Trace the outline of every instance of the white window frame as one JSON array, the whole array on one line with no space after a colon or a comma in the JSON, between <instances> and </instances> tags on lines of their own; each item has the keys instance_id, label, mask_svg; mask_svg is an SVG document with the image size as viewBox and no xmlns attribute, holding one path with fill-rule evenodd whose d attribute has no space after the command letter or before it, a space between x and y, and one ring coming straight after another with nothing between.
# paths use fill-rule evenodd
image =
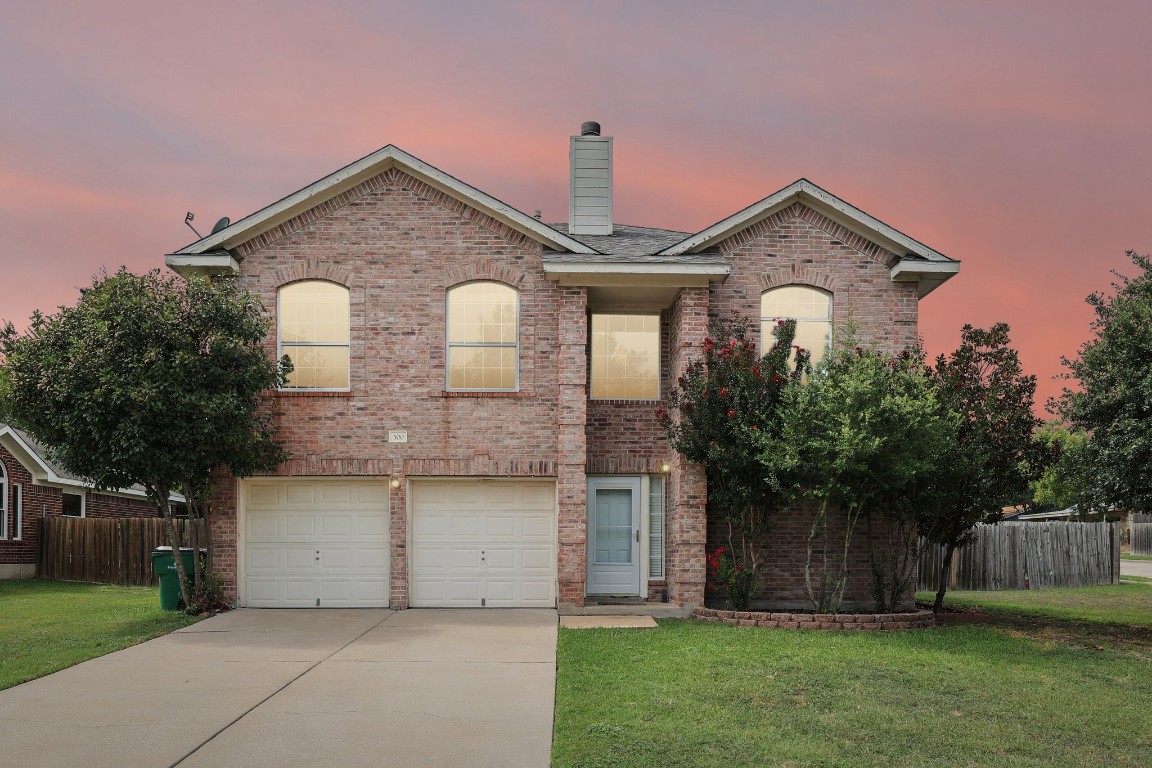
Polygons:
<instances>
[{"instance_id":1,"label":"white window frame","mask_svg":"<svg viewBox=\"0 0 1152 768\"><path fill-rule=\"evenodd\" d=\"M72 495L80 497L80 513L79 517L64 514L63 509L63 503L61 509L61 515L67 517L74 519L82 519L86 517L86 493L82 492L63 491L62 495Z\"/></svg>"},{"instance_id":2,"label":"white window frame","mask_svg":"<svg viewBox=\"0 0 1152 768\"><path fill-rule=\"evenodd\" d=\"M828 345L831 345L833 338L835 297L832 292L816 286L800 283L791 283L781 285L762 291L760 295L761 302L760 335L760 355L767 354L775 342L775 337L770 334L766 336L763 329L766 322L770 322L789 319L801 322L826 322L828 326ZM801 288L825 295L828 299L828 312L826 318L785 316L767 316L763 314L763 302L765 296L778 289L789 288ZM794 349L789 356L790 365L794 360ZM822 352L821 356L827 351L827 347ZM807 350L811 354L816 350Z\"/></svg>"},{"instance_id":3,"label":"white window frame","mask_svg":"<svg viewBox=\"0 0 1152 768\"><path fill-rule=\"evenodd\" d=\"M648 535L648 580L666 580L666 543L665 539L666 521L666 484L664 475L654 475L649 478L647 499Z\"/></svg>"},{"instance_id":4,"label":"white window frame","mask_svg":"<svg viewBox=\"0 0 1152 768\"><path fill-rule=\"evenodd\" d=\"M641 312L592 312L588 319L588 347L589 361L587 391L589 400L604 402L620 401L644 403L659 402L663 397L663 379L664 369L662 356L664 351L663 344L663 317L661 313ZM657 321L656 332L657 336L656 379L657 388L655 397L647 398L596 397L592 395L593 381L590 358L593 353L592 328L592 318L596 316L623 316L628 315L644 317L656 317Z\"/></svg>"},{"instance_id":5,"label":"white window frame","mask_svg":"<svg viewBox=\"0 0 1152 768\"><path fill-rule=\"evenodd\" d=\"M8 477L6 468L2 462L0 462L0 540L7 540L9 527L8 486Z\"/></svg>"},{"instance_id":6,"label":"white window frame","mask_svg":"<svg viewBox=\"0 0 1152 768\"><path fill-rule=\"evenodd\" d=\"M445 353L444 365L445 391L452 392L520 392L521 300L521 291L515 287L497 280L472 280L449 287L445 292L444 300L445 314L444 331ZM497 285L511 290L515 298L515 320L516 338L515 342L451 342L449 336L451 303L450 298L453 291L467 286L487 283ZM451 352L452 348L515 348L515 385L510 388L471 388L450 386L451 376Z\"/></svg>"},{"instance_id":7,"label":"white window frame","mask_svg":"<svg viewBox=\"0 0 1152 768\"><path fill-rule=\"evenodd\" d=\"M23 484L12 484L13 494L14 532L13 540L22 540L23 526Z\"/></svg>"},{"instance_id":8,"label":"white window frame","mask_svg":"<svg viewBox=\"0 0 1152 768\"><path fill-rule=\"evenodd\" d=\"M351 291L347 286L328 280L314 279L296 280L279 286L276 293L277 305L276 327L277 339L277 363L283 358L286 348L290 349L294 347L339 347L348 349L348 387L328 388L295 386L287 385L280 387L279 391L286 392L349 392L351 387L351 339L352 335L351 320ZM309 282L317 282L330 284L341 288L348 294L349 302L348 330L349 339L348 343L332 342L283 342L282 337L282 330L281 323L282 317L281 306L283 289Z\"/></svg>"}]
</instances>

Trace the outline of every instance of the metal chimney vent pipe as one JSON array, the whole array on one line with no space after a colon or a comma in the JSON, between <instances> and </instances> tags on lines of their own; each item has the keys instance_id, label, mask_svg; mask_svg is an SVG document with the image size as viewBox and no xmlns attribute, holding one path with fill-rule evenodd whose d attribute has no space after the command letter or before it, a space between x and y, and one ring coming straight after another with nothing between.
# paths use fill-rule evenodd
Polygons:
<instances>
[{"instance_id":1,"label":"metal chimney vent pipe","mask_svg":"<svg viewBox=\"0 0 1152 768\"><path fill-rule=\"evenodd\" d=\"M601 131L601 127L599 123L594 121L588 121L581 124L581 136L599 136Z\"/></svg>"}]
</instances>

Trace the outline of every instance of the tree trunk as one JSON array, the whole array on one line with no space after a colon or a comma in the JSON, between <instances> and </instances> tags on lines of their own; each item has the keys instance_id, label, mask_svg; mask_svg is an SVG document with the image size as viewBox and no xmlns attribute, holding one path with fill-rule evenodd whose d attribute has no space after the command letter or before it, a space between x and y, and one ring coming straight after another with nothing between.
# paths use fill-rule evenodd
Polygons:
<instances>
[{"instance_id":1,"label":"tree trunk","mask_svg":"<svg viewBox=\"0 0 1152 768\"><path fill-rule=\"evenodd\" d=\"M933 613L939 613L942 609L942 605L945 594L947 590L950 578L951 564L956 547L951 544L947 546L940 570L938 589L933 606Z\"/></svg>"},{"instance_id":2,"label":"tree trunk","mask_svg":"<svg viewBox=\"0 0 1152 768\"><path fill-rule=\"evenodd\" d=\"M159 487L156 490L162 518L165 522L165 526L172 549L182 599L186 609L190 604L190 595L186 578L186 574L180 549L180 536L172 520L170 502L170 493L167 488Z\"/></svg>"}]
</instances>

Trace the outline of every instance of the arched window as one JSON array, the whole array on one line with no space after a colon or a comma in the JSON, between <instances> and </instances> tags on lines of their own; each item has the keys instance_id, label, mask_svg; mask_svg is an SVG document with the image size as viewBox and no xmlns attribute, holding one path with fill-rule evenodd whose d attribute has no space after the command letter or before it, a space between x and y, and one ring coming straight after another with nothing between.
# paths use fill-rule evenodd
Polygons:
<instances>
[{"instance_id":1,"label":"arched window","mask_svg":"<svg viewBox=\"0 0 1152 768\"><path fill-rule=\"evenodd\" d=\"M8 518L8 481L5 465L0 461L0 540L8 538L9 523Z\"/></svg>"},{"instance_id":2,"label":"arched window","mask_svg":"<svg viewBox=\"0 0 1152 768\"><path fill-rule=\"evenodd\" d=\"M764 352L770 349L775 340L772 332L780 319L795 319L797 323L794 345L810 351L812 364L817 363L824 355L831 341L832 313L832 295L825 291L801 285L788 285L766 291L761 296L761 347Z\"/></svg>"},{"instance_id":3,"label":"arched window","mask_svg":"<svg viewBox=\"0 0 1152 768\"><path fill-rule=\"evenodd\" d=\"M502 283L486 281L468 283L451 288L447 293L447 389L452 390L516 390L518 386L518 329L518 291Z\"/></svg>"},{"instance_id":4,"label":"arched window","mask_svg":"<svg viewBox=\"0 0 1152 768\"><path fill-rule=\"evenodd\" d=\"M349 292L347 288L333 283L317 280L307 280L280 287L278 294L278 323L279 355L290 357L294 370L289 374L285 389L347 390L349 386L349 341L350 337Z\"/></svg>"}]
</instances>

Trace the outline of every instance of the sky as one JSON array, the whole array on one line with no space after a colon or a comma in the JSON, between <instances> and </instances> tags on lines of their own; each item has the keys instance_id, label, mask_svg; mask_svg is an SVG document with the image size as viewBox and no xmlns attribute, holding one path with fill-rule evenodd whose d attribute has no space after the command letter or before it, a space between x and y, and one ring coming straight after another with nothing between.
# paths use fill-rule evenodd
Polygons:
<instances>
[{"instance_id":1,"label":"sky","mask_svg":"<svg viewBox=\"0 0 1152 768\"><path fill-rule=\"evenodd\" d=\"M695 232L803 177L962 264L960 274L921 301L921 330L929 354L954 350L963 326L1008 322L1026 372L1038 376L1038 403L1060 391L1061 361L1090 337L1089 292L1110 290L1113 270L1132 272L1124 251L1152 252L1152 93L1152 2L966 1L962 3L625 0L438 1L216 2L0 1L0 317L23 329L33 311L72 305L99 270L163 268L164 256L197 238L183 223L188 210L204 235L222 215L236 220L389 143L528 213L541 209L545 221L564 221L567 213L568 138L590 119L614 138L616 222Z\"/></svg>"}]
</instances>

